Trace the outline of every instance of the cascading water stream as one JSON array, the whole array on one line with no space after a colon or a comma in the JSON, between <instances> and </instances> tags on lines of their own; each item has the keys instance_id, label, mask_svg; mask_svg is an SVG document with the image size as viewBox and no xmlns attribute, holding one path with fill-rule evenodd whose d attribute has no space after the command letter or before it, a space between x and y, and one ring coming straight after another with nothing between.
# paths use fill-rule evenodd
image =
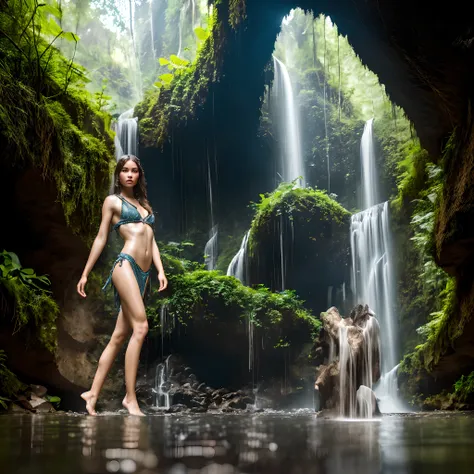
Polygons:
<instances>
[{"instance_id":1,"label":"cascading water stream","mask_svg":"<svg viewBox=\"0 0 474 474\"><path fill-rule=\"evenodd\" d=\"M398 400L396 384L384 382L385 378L392 373L398 360L397 347L397 329L393 290L395 284L393 275L389 221L389 202L380 203L373 136L373 119L369 119L365 125L360 147L361 157L362 184L361 195L362 211L352 216L351 220L350 237L352 260L352 290L358 303L368 304L375 314L380 325L381 369L382 376L375 393L384 386L384 404L380 406L381 411L406 411L400 409L401 404ZM365 385L372 390L372 379L368 379ZM386 392L389 386L394 390L390 395Z\"/></svg>"},{"instance_id":2,"label":"cascading water stream","mask_svg":"<svg viewBox=\"0 0 474 474\"><path fill-rule=\"evenodd\" d=\"M138 150L138 118L133 116L134 109L133 108L126 111L119 116L116 127L115 146L117 162L123 154L129 154L137 156Z\"/></svg>"},{"instance_id":3,"label":"cascading water stream","mask_svg":"<svg viewBox=\"0 0 474 474\"><path fill-rule=\"evenodd\" d=\"M129 29L130 37L132 45L133 59L133 69L135 77L135 87L136 97L137 103L141 101L143 97L142 91L143 89L141 69L140 64L139 57L139 53L136 42L135 26L134 22L135 16L135 2L131 0L127 3L129 4L128 12L127 12L129 23ZM122 2L122 7L124 4Z\"/></svg>"},{"instance_id":4,"label":"cascading water stream","mask_svg":"<svg viewBox=\"0 0 474 474\"><path fill-rule=\"evenodd\" d=\"M362 196L361 209L365 210L380 203L380 200L378 188L378 178L376 168L375 151L373 135L373 119L369 119L365 124L360 146L361 167L362 181Z\"/></svg>"},{"instance_id":5,"label":"cascading water stream","mask_svg":"<svg viewBox=\"0 0 474 474\"><path fill-rule=\"evenodd\" d=\"M211 227L209 233L209 239L205 246L204 253L206 266L209 271L216 269L218 254L218 225L214 221L214 206L212 180L210 161L208 152L207 161L207 178L209 202L209 211L210 215Z\"/></svg>"},{"instance_id":6,"label":"cascading water stream","mask_svg":"<svg viewBox=\"0 0 474 474\"><path fill-rule=\"evenodd\" d=\"M149 0L149 10L150 20L149 18L150 26L150 38L152 57L154 59L156 59L155 42L154 37L154 33L153 12L153 0Z\"/></svg>"},{"instance_id":7,"label":"cascading water stream","mask_svg":"<svg viewBox=\"0 0 474 474\"><path fill-rule=\"evenodd\" d=\"M169 366L169 360L170 356L168 356L164 362L157 365L156 369L155 378L155 402L154 407L162 409L170 409L170 398L168 385L168 381L170 373Z\"/></svg>"},{"instance_id":8,"label":"cascading water stream","mask_svg":"<svg viewBox=\"0 0 474 474\"><path fill-rule=\"evenodd\" d=\"M283 181L289 182L298 179L298 185L304 187L306 183L303 158L301 152L300 135L297 106L296 105L291 80L286 67L279 59L274 56L274 61L275 81L273 91L277 97L276 104L278 108L278 117L281 139L284 145L283 151L282 170Z\"/></svg>"},{"instance_id":9,"label":"cascading water stream","mask_svg":"<svg viewBox=\"0 0 474 474\"><path fill-rule=\"evenodd\" d=\"M238 251L230 263L227 270L227 276L232 276L236 278L244 285L248 285L248 263L247 256L248 242L250 234L250 229L244 236ZM252 371L254 364L254 359L255 355L254 350L254 323L251 313L247 317L247 325L246 329L248 340L248 351L249 371Z\"/></svg>"},{"instance_id":10,"label":"cascading water stream","mask_svg":"<svg viewBox=\"0 0 474 474\"><path fill-rule=\"evenodd\" d=\"M182 6L180 10L179 22L178 27L178 32L179 40L177 56L179 57L181 56L183 40L184 26L186 17L186 13L189 6L189 2L185 2Z\"/></svg>"},{"instance_id":11,"label":"cascading water stream","mask_svg":"<svg viewBox=\"0 0 474 474\"><path fill-rule=\"evenodd\" d=\"M249 230L244 236L240 247L238 251L230 263L227 270L227 276L233 276L239 280L243 285L248 285L248 272L247 251L247 247L250 234Z\"/></svg>"},{"instance_id":12,"label":"cascading water stream","mask_svg":"<svg viewBox=\"0 0 474 474\"><path fill-rule=\"evenodd\" d=\"M367 302L375 313L380 322L383 353L382 358L382 373L387 372L395 366L397 360L396 349L396 331L392 295L393 281L391 268L389 239L388 202L384 202L352 216L351 221L352 276L352 284L354 293L360 303Z\"/></svg>"},{"instance_id":13,"label":"cascading water stream","mask_svg":"<svg viewBox=\"0 0 474 474\"><path fill-rule=\"evenodd\" d=\"M208 241L205 246L204 252L205 258L205 262L207 270L211 271L216 268L218 253L218 249L217 245L218 241L218 229L217 225L213 225L210 231L210 237Z\"/></svg>"},{"instance_id":14,"label":"cascading water stream","mask_svg":"<svg viewBox=\"0 0 474 474\"><path fill-rule=\"evenodd\" d=\"M119 161L122 156L126 154L131 154L137 156L138 148L138 134L137 117L133 117L133 113L134 109L133 108L126 111L119 116L114 128L115 130L114 144L116 161ZM110 194L114 193L114 177L112 172L110 179Z\"/></svg>"},{"instance_id":15,"label":"cascading water stream","mask_svg":"<svg viewBox=\"0 0 474 474\"><path fill-rule=\"evenodd\" d=\"M339 413L341 417L359 418L371 418L375 410L375 399L372 389L374 381L374 375L377 371L377 364L380 359L380 329L378 320L371 314L363 327L342 325L339 329L339 365L340 369L339 378ZM334 343L331 339L330 348L330 357L334 358ZM356 353L353 352L353 345L359 345Z\"/></svg>"}]
</instances>

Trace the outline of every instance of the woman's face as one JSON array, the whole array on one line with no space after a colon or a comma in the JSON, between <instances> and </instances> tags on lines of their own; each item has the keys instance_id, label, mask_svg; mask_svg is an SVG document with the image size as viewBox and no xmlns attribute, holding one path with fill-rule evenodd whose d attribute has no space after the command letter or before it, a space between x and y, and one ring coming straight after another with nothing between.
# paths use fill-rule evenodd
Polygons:
<instances>
[{"instance_id":1,"label":"woman's face","mask_svg":"<svg viewBox=\"0 0 474 474\"><path fill-rule=\"evenodd\" d=\"M138 182L140 175L138 165L132 160L128 160L123 166L119 176L120 183L122 187L133 188Z\"/></svg>"}]
</instances>

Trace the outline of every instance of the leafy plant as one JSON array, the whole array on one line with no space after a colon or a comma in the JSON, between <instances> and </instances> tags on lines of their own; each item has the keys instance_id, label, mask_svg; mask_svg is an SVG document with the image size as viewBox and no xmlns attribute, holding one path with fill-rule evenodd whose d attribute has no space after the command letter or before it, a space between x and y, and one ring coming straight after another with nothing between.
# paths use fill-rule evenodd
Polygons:
<instances>
[{"instance_id":1,"label":"leafy plant","mask_svg":"<svg viewBox=\"0 0 474 474\"><path fill-rule=\"evenodd\" d=\"M0 34L19 54L16 66L18 70L26 67L35 86L37 99L47 92L48 78L53 71L61 81L63 88L61 92L65 93L71 81L78 76L82 76L82 71L73 64L73 58L64 64L64 59L55 46L59 39L73 42L77 45L79 38L74 33L63 30L61 26L62 11L60 6L56 0L49 0L42 2L35 0L8 0L1 14Z\"/></svg>"},{"instance_id":2,"label":"leafy plant","mask_svg":"<svg viewBox=\"0 0 474 474\"><path fill-rule=\"evenodd\" d=\"M46 395L44 398L49 402L54 405L56 409L58 409L61 401L61 398L57 396L54 396Z\"/></svg>"},{"instance_id":3,"label":"leafy plant","mask_svg":"<svg viewBox=\"0 0 474 474\"><path fill-rule=\"evenodd\" d=\"M4 250L0 254L0 272L1 270L0 278L5 280L10 279L17 279L25 285L40 291L51 293L46 287L50 285L51 283L47 276L39 276L30 268L23 268L20 263L18 256L15 253Z\"/></svg>"},{"instance_id":4,"label":"leafy plant","mask_svg":"<svg viewBox=\"0 0 474 474\"><path fill-rule=\"evenodd\" d=\"M474 371L467 376L463 375L456 381L453 387L454 389L454 394L458 397L459 401L464 402L470 397L474 396Z\"/></svg>"},{"instance_id":5,"label":"leafy plant","mask_svg":"<svg viewBox=\"0 0 474 474\"><path fill-rule=\"evenodd\" d=\"M105 93L107 86L108 80L104 78L102 82L102 86L100 91L94 93L95 104L98 111L100 111L108 106L110 101L113 97L109 95L106 95Z\"/></svg>"},{"instance_id":6,"label":"leafy plant","mask_svg":"<svg viewBox=\"0 0 474 474\"><path fill-rule=\"evenodd\" d=\"M46 287L50 285L50 280L45 276L38 276L32 269L22 268L16 253L4 251L0 254L0 294L4 306L8 306L9 300L1 290L4 288L13 301L14 333L30 323L36 328L38 338L47 349L54 353L57 344L56 337L57 332L56 321L60 308L50 295L51 291Z\"/></svg>"},{"instance_id":7,"label":"leafy plant","mask_svg":"<svg viewBox=\"0 0 474 474\"><path fill-rule=\"evenodd\" d=\"M158 88L165 87L163 88L169 89L174 78L180 74L188 68L191 62L181 58L176 55L172 54L169 60L165 58L160 58L159 62L161 66L167 66L168 69L174 73L169 73L161 74L159 77L160 80L154 83L154 86Z\"/></svg>"},{"instance_id":8,"label":"leafy plant","mask_svg":"<svg viewBox=\"0 0 474 474\"><path fill-rule=\"evenodd\" d=\"M314 339L319 333L322 323L309 312L303 308L303 302L297 298L294 292L288 290L278 293L271 292L268 288L260 285L255 288L250 288L241 284L236 278L223 275L217 271L196 270L177 275L170 275L170 295L163 299L157 299L147 306L147 313L155 323L154 330L159 329L161 307L166 307L169 315L185 326L193 319L237 321L251 320L255 326L271 330L283 327L289 328L298 325L303 333L306 327L308 338Z\"/></svg>"}]
</instances>

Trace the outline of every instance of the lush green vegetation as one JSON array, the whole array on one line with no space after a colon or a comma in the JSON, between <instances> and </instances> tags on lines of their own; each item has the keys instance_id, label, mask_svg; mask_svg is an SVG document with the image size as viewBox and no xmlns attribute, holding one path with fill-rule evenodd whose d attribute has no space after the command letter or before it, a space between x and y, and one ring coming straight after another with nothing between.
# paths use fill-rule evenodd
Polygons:
<instances>
[{"instance_id":1,"label":"lush green vegetation","mask_svg":"<svg viewBox=\"0 0 474 474\"><path fill-rule=\"evenodd\" d=\"M170 288L165 299L153 294L147 306L147 312L153 323L152 330L160 331L160 312L162 307L166 307L168 314L178 322L185 326L192 320L218 321L236 325L244 324L249 319L256 326L268 331L273 330L277 332L284 327L298 327L311 338L316 338L322 324L303 307L303 302L291 291L275 293L260 285L254 288L244 286L236 278L226 276L218 271L206 271L198 264L189 261L181 256L184 250L181 245L160 245L163 262L168 274ZM284 333L274 340L274 345L284 345L291 344L291 340L286 340Z\"/></svg>"},{"instance_id":2,"label":"lush green vegetation","mask_svg":"<svg viewBox=\"0 0 474 474\"><path fill-rule=\"evenodd\" d=\"M63 206L66 220L73 230L86 236L96 229L101 202L106 192L110 172L112 137L109 130L110 116L98 110L82 87L86 79L84 69L62 55L56 47L56 41L60 38L76 43L80 40L72 33L64 31L59 25L62 14L56 3L40 4L35 0L24 2L9 0L0 15L0 139L17 166L33 165L41 170L45 178L55 179L59 199Z\"/></svg>"},{"instance_id":3,"label":"lush green vegetation","mask_svg":"<svg viewBox=\"0 0 474 474\"><path fill-rule=\"evenodd\" d=\"M302 151L307 172L307 180L310 185L331 193L347 208L354 210L358 208L356 193L360 179L360 141L366 120L374 118L374 130L377 143L376 157L383 191L381 199L385 200L396 191L395 179L397 163L405 158L406 150L412 141L410 126L401 109L393 106L377 76L365 67L352 48L347 37L341 36L329 17L322 15L316 18L300 9L293 10L283 24L275 45L275 55L285 63L291 77L293 90L296 92L300 113ZM265 136L275 136L274 125L267 111L267 106L263 106L262 125Z\"/></svg>"},{"instance_id":4,"label":"lush green vegetation","mask_svg":"<svg viewBox=\"0 0 474 474\"><path fill-rule=\"evenodd\" d=\"M142 145L153 147L163 144L171 126L192 119L200 106L207 100L211 84L219 79L223 47L232 32L243 26L247 11L245 0L217 0L209 10L206 2L167 0L160 39L154 38L149 11L153 4L140 3L132 19L131 6L107 0L81 0L63 3L53 0L3 0L0 16L0 142L14 167L22 169L32 166L40 170L44 178L54 181L67 224L88 241L98 228L99 208L107 189L113 157L110 113L130 108L140 99L142 86L148 89L135 111L139 118ZM436 246L449 237L441 225L435 243L435 226L443 193L444 163L433 163L419 144L401 110L391 104L377 77L366 69L329 17L316 17L294 9L275 43L275 55L284 61L290 73L301 114L302 146L310 187L301 190L292 183L281 183L273 193L261 194L251 226L250 254L263 256L275 239L275 223L285 221L286 229L305 228L297 244L307 249L307 255L323 254L347 256L347 209L357 210L356 193L359 177L359 146L365 120L374 117L378 161L385 199L390 198L396 237L399 308L404 353L408 353L401 364L400 373L415 381L431 370L462 331L469 314L456 306L456 284L435 263ZM186 327L191 321L226 322L239 325L249 321L270 334L274 348L293 344L285 330L292 327L316 339L321 323L305 307L293 291L272 292L264 286L246 287L219 272L206 272L201 265L186 258L188 243L161 245L164 265L170 279L170 288L163 298L153 292L148 309L153 331L160 332L160 309L166 307L169 315ZM0 287L2 303L12 305L15 331L31 326L41 343L50 351L55 350L58 307L48 289L50 280L22 267L15 253L0 253ZM259 138L277 148L268 93L262 107ZM4 355L0 350L0 395L7 397L21 389L21 384L7 368ZM103 300L105 311L113 310L110 299L102 295L99 288L110 267L97 268L90 278L91 297ZM473 394L473 373L458 380L449 396L464 403ZM218 263L223 270L241 242L233 235ZM134 38L130 24L136 21L138 36ZM454 134L445 152L453 151ZM346 265L342 257L330 266ZM274 254L268 258L274 272Z\"/></svg>"},{"instance_id":5,"label":"lush green vegetation","mask_svg":"<svg viewBox=\"0 0 474 474\"><path fill-rule=\"evenodd\" d=\"M7 311L6 314L13 314L14 333L28 326L34 328L38 340L50 351L54 353L56 346L56 320L59 314L59 308L48 289L50 282L46 276L37 276L32 268L23 268L16 254L4 251L0 255L0 295L2 307L7 308L11 305L11 311Z\"/></svg>"},{"instance_id":6,"label":"lush green vegetation","mask_svg":"<svg viewBox=\"0 0 474 474\"><path fill-rule=\"evenodd\" d=\"M419 383L432 372L440 359L462 333L468 316L459 308L455 279L447 275L435 262L435 225L442 195L445 176L442 168L431 161L427 153L417 145L408 147L405 158L398 163L398 193L392 204L398 252L399 292L400 298L400 321L405 338L404 350L405 356L400 366L399 373L404 382L404 393L414 403L438 408L448 400L460 400L458 394L447 397L446 392L423 399L423 395L419 393ZM407 237L411 240L412 245L406 246Z\"/></svg>"},{"instance_id":7,"label":"lush green vegetation","mask_svg":"<svg viewBox=\"0 0 474 474\"><path fill-rule=\"evenodd\" d=\"M190 62L174 55L172 59L161 58L160 63L162 67L167 68L168 72L159 75L159 80L155 84L155 88L146 92L144 99L135 109L135 114L139 117L140 133L140 139L145 146L161 146L166 138L171 118L184 122L194 115L197 107L205 101L210 82L216 79L218 71L216 60L216 53L223 39L224 30L216 8L208 20L207 31L203 30L196 34L199 43L196 61Z\"/></svg>"},{"instance_id":8,"label":"lush green vegetation","mask_svg":"<svg viewBox=\"0 0 474 474\"><path fill-rule=\"evenodd\" d=\"M260 195L260 202L252 204L256 212L251 228L251 234L254 235L258 234L259 230L268 220L271 215L283 215L292 216L296 213L303 211L313 214L317 211L318 216L323 220L327 220L331 219L335 224L342 224L347 221L349 214L342 206L333 199L323 190L314 189L309 187L305 188L297 187L295 182L290 183L281 183L275 191Z\"/></svg>"},{"instance_id":9,"label":"lush green vegetation","mask_svg":"<svg viewBox=\"0 0 474 474\"><path fill-rule=\"evenodd\" d=\"M106 97L103 93L98 101L84 88L88 80L85 68L74 62L79 37L67 29L61 4L55 1L41 2L34 0L7 0L0 11L0 140L4 160L12 170L12 175L33 168L40 171L42 178L55 184L57 192L57 200L61 203L65 219L72 232L79 233L87 242L97 230L101 204L107 190L113 157L112 148L113 141L110 126L111 117L103 110ZM31 337L31 345L37 341L50 352L55 352L57 341L56 320L59 315L59 308L50 290L48 277L35 275L34 270L21 267L18 257L13 252L3 252L0 256L0 296L5 313L13 317L12 331L23 331ZM13 376L7 375L1 393L8 394L17 389ZM64 56L59 49L60 43L69 44L70 56ZM9 320L3 323L8 328Z\"/></svg>"},{"instance_id":10,"label":"lush green vegetation","mask_svg":"<svg viewBox=\"0 0 474 474\"><path fill-rule=\"evenodd\" d=\"M57 345L57 334L56 321L59 315L59 307L52 297L49 287L51 281L45 276L37 276L33 269L22 267L17 255L12 252L2 251L0 255L0 305L5 319L8 315L12 315L13 332L23 331L35 340L39 341L46 349L54 353ZM4 351L0 349L0 406L6 409L7 403L26 387L7 366L7 358ZM8 325L9 321L2 322Z\"/></svg>"}]
</instances>

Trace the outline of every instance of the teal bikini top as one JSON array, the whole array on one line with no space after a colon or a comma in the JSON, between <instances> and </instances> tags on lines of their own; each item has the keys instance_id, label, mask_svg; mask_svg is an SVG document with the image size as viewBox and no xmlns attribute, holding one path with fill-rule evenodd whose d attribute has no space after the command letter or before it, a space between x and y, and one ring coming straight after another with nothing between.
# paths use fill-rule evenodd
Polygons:
<instances>
[{"instance_id":1,"label":"teal bikini top","mask_svg":"<svg viewBox=\"0 0 474 474\"><path fill-rule=\"evenodd\" d=\"M155 221L155 217L153 213L148 215L143 218L140 214L136 206L131 203L120 195L115 195L122 200L122 204L120 220L114 225L113 230L117 230L121 226L130 223L136 223L141 222L148 225L152 226Z\"/></svg>"}]
</instances>

